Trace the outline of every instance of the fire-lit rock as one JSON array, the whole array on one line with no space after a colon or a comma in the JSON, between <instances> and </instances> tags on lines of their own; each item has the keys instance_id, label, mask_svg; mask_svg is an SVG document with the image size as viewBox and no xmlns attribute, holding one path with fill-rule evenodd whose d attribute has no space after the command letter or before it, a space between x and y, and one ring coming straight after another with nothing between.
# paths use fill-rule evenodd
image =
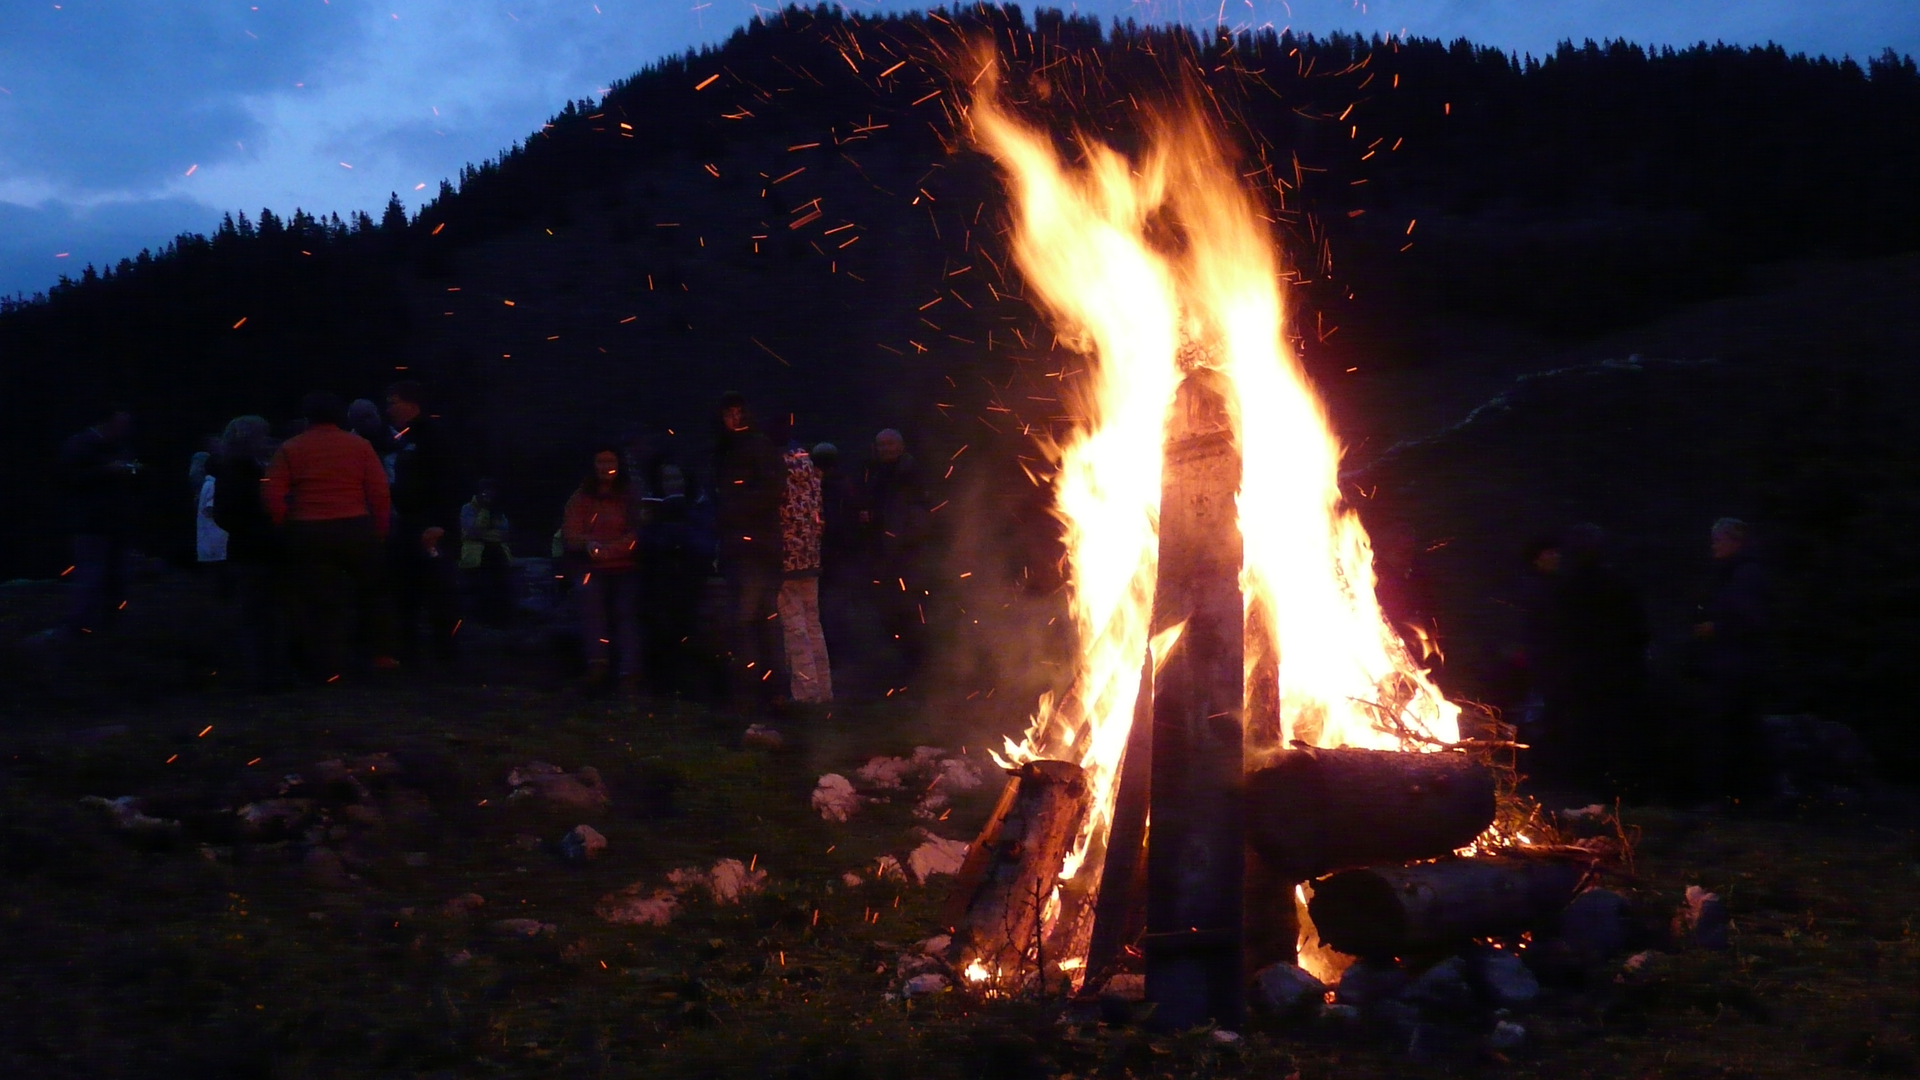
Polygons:
<instances>
[{"instance_id":1,"label":"fire-lit rock","mask_svg":"<svg viewBox=\"0 0 1920 1080\"><path fill-rule=\"evenodd\" d=\"M1252 1003L1259 1009L1277 1016L1294 1016L1319 1005L1323 1001L1326 988L1321 981L1294 964L1276 963L1261 969L1254 977Z\"/></svg>"}]
</instances>

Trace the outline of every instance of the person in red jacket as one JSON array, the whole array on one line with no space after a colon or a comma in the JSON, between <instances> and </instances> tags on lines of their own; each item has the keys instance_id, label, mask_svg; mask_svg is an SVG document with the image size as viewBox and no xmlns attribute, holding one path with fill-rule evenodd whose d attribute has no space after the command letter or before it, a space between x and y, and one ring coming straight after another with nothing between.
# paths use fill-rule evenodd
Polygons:
<instances>
[{"instance_id":1,"label":"person in red jacket","mask_svg":"<svg viewBox=\"0 0 1920 1080\"><path fill-rule=\"evenodd\" d=\"M398 667L392 656L392 619L386 593L384 541L392 508L384 468L368 441L344 429L344 407L338 397L322 392L307 395L301 405L308 429L283 443L268 465L263 502L274 523L283 528L286 556L309 659L319 676L330 679L344 670L351 622L348 618L348 598L360 608L376 670Z\"/></svg>"},{"instance_id":2,"label":"person in red jacket","mask_svg":"<svg viewBox=\"0 0 1920 1080\"><path fill-rule=\"evenodd\" d=\"M592 470L566 504L561 536L572 570L581 625L582 641L589 668L589 691L603 692L609 683L610 651L617 651L619 680L624 691L636 690L640 679L641 652L637 617L640 516L638 499L618 452L608 447L595 453Z\"/></svg>"}]
</instances>

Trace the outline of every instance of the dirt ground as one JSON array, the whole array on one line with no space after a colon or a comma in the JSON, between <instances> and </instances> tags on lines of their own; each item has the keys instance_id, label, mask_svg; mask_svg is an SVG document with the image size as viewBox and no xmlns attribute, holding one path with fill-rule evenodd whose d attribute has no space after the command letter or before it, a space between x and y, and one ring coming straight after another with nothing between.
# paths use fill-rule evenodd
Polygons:
<instances>
[{"instance_id":1,"label":"dirt ground","mask_svg":"<svg viewBox=\"0 0 1920 1080\"><path fill-rule=\"evenodd\" d=\"M874 878L875 860L911 851L918 827L969 840L997 794L997 778L957 797L945 821L915 820L906 795L833 825L808 806L817 777L928 743L978 760L986 737L1017 726L1024 703L932 692L778 717L784 747L742 749L743 719L677 700L589 701L509 636L476 637L459 669L251 696L225 687L217 649L167 629L218 616L205 583L162 574L141 587L169 611L66 659L24 633L58 601L57 585L12 585L0 597L1 673L14 692L0 743L0 956L0 1072L37 1077L765 1076L794 1077L1246 1076L1785 1077L1914 1074L1920 1009L1920 850L1911 826L1832 807L1766 819L1628 806L1625 820L1643 830L1634 877L1623 884L1649 928L1635 949L1660 948L1637 973L1621 973L1622 957L1566 975L1523 1015L1526 1043L1496 1054L1476 1036L1417 1054L1390 1037L1254 1018L1231 1044L1207 1032L1161 1035L1139 1026L1064 1019L1058 999L981 1003L951 992L901 1001L896 961L915 942L940 932L946 877L923 886ZM729 857L768 873L764 890L730 906L691 897L667 927L612 925L594 914L606 894ZM534 760L599 769L613 802L604 811L546 811L510 798L509 772ZM1660 930L1690 884L1719 892L1733 915L1729 950L1674 950ZM331 810L318 833L243 829L230 810L277 796L294 775ZM131 796L181 830L128 832L83 798ZM556 841L578 823L605 834L605 857L581 864L562 858ZM323 761L354 761L364 795L320 792ZM532 936L501 932L501 919L535 919ZM485 904L460 912L447 902L472 893Z\"/></svg>"}]
</instances>

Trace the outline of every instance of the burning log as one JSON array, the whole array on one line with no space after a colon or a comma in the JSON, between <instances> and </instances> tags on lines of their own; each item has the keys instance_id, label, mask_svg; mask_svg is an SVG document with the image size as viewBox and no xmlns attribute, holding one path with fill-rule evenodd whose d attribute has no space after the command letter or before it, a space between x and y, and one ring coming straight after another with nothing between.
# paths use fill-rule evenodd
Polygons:
<instances>
[{"instance_id":1,"label":"burning log","mask_svg":"<svg viewBox=\"0 0 1920 1080\"><path fill-rule=\"evenodd\" d=\"M1085 992L1100 990L1126 945L1144 932L1147 856L1147 828L1151 772L1154 663L1150 653L1143 661L1140 684L1117 791L1087 951Z\"/></svg>"},{"instance_id":2,"label":"burning log","mask_svg":"<svg viewBox=\"0 0 1920 1080\"><path fill-rule=\"evenodd\" d=\"M953 952L957 966L973 984L1020 985L1027 973L1049 958L1039 955L1046 904L1057 886L1059 872L1089 810L1091 795L1080 767L1069 762L1041 760L1018 766L995 812L972 847L960 871Z\"/></svg>"},{"instance_id":3,"label":"burning log","mask_svg":"<svg viewBox=\"0 0 1920 1080\"><path fill-rule=\"evenodd\" d=\"M1335 949L1364 957L1381 958L1449 948L1470 939L1522 931L1557 913L1571 901L1591 868L1579 861L1559 858L1458 858L1409 866L1346 871L1316 882L1308 910L1322 941Z\"/></svg>"},{"instance_id":4,"label":"burning log","mask_svg":"<svg viewBox=\"0 0 1920 1080\"><path fill-rule=\"evenodd\" d=\"M1496 782L1490 769L1462 753L1407 753L1344 748L1287 750L1247 778L1248 843L1263 859L1273 880L1292 882L1316 878L1335 870L1441 857L1471 843L1494 819Z\"/></svg>"},{"instance_id":5,"label":"burning log","mask_svg":"<svg viewBox=\"0 0 1920 1080\"><path fill-rule=\"evenodd\" d=\"M1211 1020L1237 1026L1243 1002L1241 939L1244 848L1241 798L1243 790L1244 605L1239 584L1243 555L1236 505L1242 469L1221 394L1207 369L1194 367L1181 384L1170 417L1163 478L1156 627L1186 620L1185 629L1156 680L1152 716L1151 832L1147 862L1146 993L1157 1024L1181 1029Z\"/></svg>"}]
</instances>

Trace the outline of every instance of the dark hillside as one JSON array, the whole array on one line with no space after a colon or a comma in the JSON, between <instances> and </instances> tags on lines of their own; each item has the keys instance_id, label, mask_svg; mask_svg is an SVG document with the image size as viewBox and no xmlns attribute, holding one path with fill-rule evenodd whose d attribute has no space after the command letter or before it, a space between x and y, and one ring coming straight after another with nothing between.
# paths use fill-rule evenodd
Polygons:
<instances>
[{"instance_id":1,"label":"dark hillside","mask_svg":"<svg viewBox=\"0 0 1920 1080\"><path fill-rule=\"evenodd\" d=\"M1304 286L1296 292L1308 360L1321 375L1429 362L1445 328L1467 318L1559 341L1633 324L1681 302L1735 288L1754 263L1798 254L1902 251L1920 242L1920 209L1901 197L1916 166L1920 87L1911 60L1888 57L1870 65L1724 47L1650 51L1624 44L1573 46L1524 62L1471 44L1261 35L1213 40L1042 14L972 9L877 21L791 7L704 54L665 59L617 86L602 103L570 103L524 145L467 170L413 221L398 209L345 222L268 213L83 276L0 313L0 400L7 402L6 451L15 462L41 462L103 394L133 399L143 411L144 451L164 478L198 438L241 410L280 416L312 384L369 394L398 370L429 378L523 509L539 516L586 441L632 427L687 433L722 386L747 387L769 409L798 412L804 433L854 439L882 423L904 424L930 454L984 446L1004 461L1025 446L1014 434L1057 411L1056 361L1020 365L1048 345L998 249L999 193L978 156L956 149L954 72L966 41L991 38L1039 107L1124 136L1135 106L1178 78L1197 77L1247 143L1250 182L1265 185ZM0 540L0 567L42 574L61 565L55 529ZM43 471L30 465L10 471L8 501L37 522L54 512Z\"/></svg>"}]
</instances>

